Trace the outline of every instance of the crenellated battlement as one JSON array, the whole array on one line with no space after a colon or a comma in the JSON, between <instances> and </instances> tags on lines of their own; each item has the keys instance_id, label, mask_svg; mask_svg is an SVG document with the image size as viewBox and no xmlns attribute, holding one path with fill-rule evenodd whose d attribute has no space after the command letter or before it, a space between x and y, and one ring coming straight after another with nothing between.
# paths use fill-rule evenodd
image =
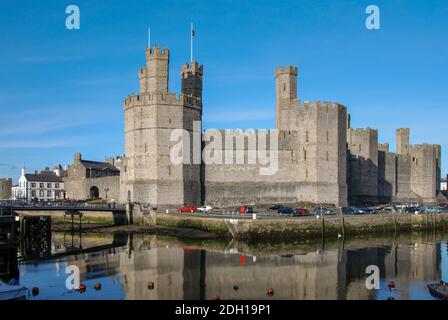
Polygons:
<instances>
[{"instance_id":1,"label":"crenellated battlement","mask_svg":"<svg viewBox=\"0 0 448 320\"><path fill-rule=\"evenodd\" d=\"M326 111L333 110L343 110L347 108L341 104L336 102L320 101L304 101L302 106L301 109L308 110L313 109L317 109L322 108L322 109L326 108L328 110Z\"/></svg>"},{"instance_id":2,"label":"crenellated battlement","mask_svg":"<svg viewBox=\"0 0 448 320\"><path fill-rule=\"evenodd\" d=\"M149 60L154 59L158 59L169 60L169 49L166 48L162 49L158 47L154 47L153 49L149 48L146 49L146 59Z\"/></svg>"},{"instance_id":3,"label":"crenellated battlement","mask_svg":"<svg viewBox=\"0 0 448 320\"><path fill-rule=\"evenodd\" d=\"M166 105L182 105L183 100L174 93L146 93L142 94L134 94L129 96L124 100L124 104L125 108L136 106L140 106L156 104L158 103Z\"/></svg>"},{"instance_id":4,"label":"crenellated battlement","mask_svg":"<svg viewBox=\"0 0 448 320\"><path fill-rule=\"evenodd\" d=\"M195 61L194 61L189 64L184 64L182 65L181 74L182 77L186 77L188 73L203 75L203 65L201 64L199 64Z\"/></svg>"},{"instance_id":5,"label":"crenellated battlement","mask_svg":"<svg viewBox=\"0 0 448 320\"><path fill-rule=\"evenodd\" d=\"M349 128L348 130L353 133L356 134L363 134L367 135L376 134L377 136L378 132L378 129L376 129L368 127L369 128Z\"/></svg>"},{"instance_id":6,"label":"crenellated battlement","mask_svg":"<svg viewBox=\"0 0 448 320\"><path fill-rule=\"evenodd\" d=\"M389 143L381 143L379 144L378 145L378 151L387 152L388 154L389 150Z\"/></svg>"},{"instance_id":7,"label":"crenellated battlement","mask_svg":"<svg viewBox=\"0 0 448 320\"><path fill-rule=\"evenodd\" d=\"M298 68L296 67L290 66L292 65L288 65L285 67L278 67L275 73L275 77L277 77L283 74L290 74L296 76L298 75Z\"/></svg>"}]
</instances>

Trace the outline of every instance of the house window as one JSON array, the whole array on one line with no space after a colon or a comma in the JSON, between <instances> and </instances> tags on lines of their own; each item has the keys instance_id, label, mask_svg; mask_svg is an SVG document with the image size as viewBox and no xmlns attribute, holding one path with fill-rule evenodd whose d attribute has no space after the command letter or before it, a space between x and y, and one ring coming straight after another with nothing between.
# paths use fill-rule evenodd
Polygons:
<instances>
[{"instance_id":1,"label":"house window","mask_svg":"<svg viewBox=\"0 0 448 320\"><path fill-rule=\"evenodd\" d=\"M44 196L44 191L42 190L40 190L39 195L40 198L43 198Z\"/></svg>"},{"instance_id":2,"label":"house window","mask_svg":"<svg viewBox=\"0 0 448 320\"><path fill-rule=\"evenodd\" d=\"M36 183L31 183L31 187L34 188L36 188Z\"/></svg>"},{"instance_id":3,"label":"house window","mask_svg":"<svg viewBox=\"0 0 448 320\"><path fill-rule=\"evenodd\" d=\"M52 184L51 183L47 183L47 188L51 188Z\"/></svg>"},{"instance_id":4,"label":"house window","mask_svg":"<svg viewBox=\"0 0 448 320\"><path fill-rule=\"evenodd\" d=\"M55 183L55 188L59 188L59 183Z\"/></svg>"},{"instance_id":5,"label":"house window","mask_svg":"<svg viewBox=\"0 0 448 320\"><path fill-rule=\"evenodd\" d=\"M51 190L48 190L47 193L47 197L51 197L52 193Z\"/></svg>"},{"instance_id":6,"label":"house window","mask_svg":"<svg viewBox=\"0 0 448 320\"><path fill-rule=\"evenodd\" d=\"M33 190L31 193L31 197L34 198L36 197L36 192Z\"/></svg>"},{"instance_id":7,"label":"house window","mask_svg":"<svg viewBox=\"0 0 448 320\"><path fill-rule=\"evenodd\" d=\"M40 188L44 188L44 183L40 183L39 186Z\"/></svg>"}]
</instances>

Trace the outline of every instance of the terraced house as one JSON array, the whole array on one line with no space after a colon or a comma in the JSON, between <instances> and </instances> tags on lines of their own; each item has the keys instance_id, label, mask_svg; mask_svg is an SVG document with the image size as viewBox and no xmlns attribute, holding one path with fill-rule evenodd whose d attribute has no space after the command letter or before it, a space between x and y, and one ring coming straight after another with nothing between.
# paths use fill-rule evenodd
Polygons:
<instances>
[{"instance_id":1,"label":"terraced house","mask_svg":"<svg viewBox=\"0 0 448 320\"><path fill-rule=\"evenodd\" d=\"M59 176L56 172L52 171L51 172L48 167L41 171L36 171L32 174L27 174L25 168L22 169L20 179L19 177L18 185L13 188L13 198L17 200L21 199L26 200L48 201L52 201L65 199L66 193L64 183L61 176Z\"/></svg>"}]
</instances>

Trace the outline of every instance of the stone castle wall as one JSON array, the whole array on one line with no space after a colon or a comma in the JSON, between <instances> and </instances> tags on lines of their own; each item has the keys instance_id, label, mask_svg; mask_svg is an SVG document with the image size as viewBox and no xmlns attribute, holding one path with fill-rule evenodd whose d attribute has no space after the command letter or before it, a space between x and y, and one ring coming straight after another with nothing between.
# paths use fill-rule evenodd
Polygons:
<instances>
[{"instance_id":1,"label":"stone castle wall","mask_svg":"<svg viewBox=\"0 0 448 320\"><path fill-rule=\"evenodd\" d=\"M348 180L349 190L348 194L349 202L356 203L378 203L378 131L375 129L353 129L349 128L347 134L347 145L349 152L349 159L348 163L349 171L349 178Z\"/></svg>"},{"instance_id":2,"label":"stone castle wall","mask_svg":"<svg viewBox=\"0 0 448 320\"><path fill-rule=\"evenodd\" d=\"M297 131L285 130L278 130L278 171L273 175L260 175L260 169L267 166L247 163L248 152L252 151L246 140L244 146L244 164L225 164L225 150L221 151L220 159L223 164L210 164L204 165L204 185L203 198L206 204L221 206L232 206L244 204L299 203L297 202L347 205L346 197L347 188L345 179L346 173L345 165L340 165L346 161L346 153L341 151L345 147L346 135L346 108L338 104L318 102L314 103L306 103L295 111L297 115L298 121L301 125ZM207 131L204 136L205 141L211 140L212 131ZM238 149L235 142L231 147L232 152ZM266 145L271 145L268 137ZM207 148L208 143L203 147Z\"/></svg>"},{"instance_id":3,"label":"stone castle wall","mask_svg":"<svg viewBox=\"0 0 448 320\"><path fill-rule=\"evenodd\" d=\"M120 182L120 203L129 201L147 203L158 208L207 203L216 206L234 206L245 204L297 203L302 202L343 206L352 203L371 203L414 200L434 201L438 190L437 183L440 179L441 149L433 145L411 146L409 142L409 128L397 129L397 153L390 153L388 144L378 144L378 131L374 129L350 129L350 116L343 105L327 102L301 103L297 96L298 68L290 66L278 68L275 74L276 86L276 128L278 132L278 171L271 175L264 175L259 171L267 166L259 163L250 164L245 161L237 164L226 163L222 145L217 148L221 160L214 164L184 163L173 163L170 157L172 148L180 143L170 139L174 129L182 129L187 131L189 152L181 156L195 159L214 142L209 141L212 131L201 134L203 66L195 62L183 65L181 75L181 92L179 96L168 91L169 50L147 49L145 66L139 71L140 93L127 98L124 103L125 123L125 154L122 162ZM243 149L244 161L253 150L248 144L238 145L234 142L228 147L232 150Z\"/></svg>"},{"instance_id":4,"label":"stone castle wall","mask_svg":"<svg viewBox=\"0 0 448 320\"><path fill-rule=\"evenodd\" d=\"M7 200L11 199L12 193L12 179L0 179L0 200Z\"/></svg>"}]
</instances>

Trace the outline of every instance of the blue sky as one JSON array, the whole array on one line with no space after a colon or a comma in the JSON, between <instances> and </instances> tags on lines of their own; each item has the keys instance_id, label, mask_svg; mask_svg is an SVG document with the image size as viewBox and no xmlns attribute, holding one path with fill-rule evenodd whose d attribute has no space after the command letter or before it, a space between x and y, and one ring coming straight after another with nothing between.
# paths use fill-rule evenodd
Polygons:
<instances>
[{"instance_id":1,"label":"blue sky","mask_svg":"<svg viewBox=\"0 0 448 320\"><path fill-rule=\"evenodd\" d=\"M411 127L411 143L440 143L446 151L448 144L444 121L447 117L448 29L448 4L447 0L327 1L308 0L280 1L186 1L48 0L44 1L2 0L0 4L0 176L17 178L23 162L30 171L48 166L71 163L73 153L81 151L85 159L102 160L107 156L123 154L123 98L138 90L137 70L144 64L147 26L151 27L153 40L160 46L171 49L170 91L179 92L179 75L181 64L189 60L189 43L190 21L196 25L195 58L205 65L204 86L204 127L209 128L273 128L275 121L275 105L274 70L281 65L291 64L299 67L299 95L302 100L337 101L347 106L352 116L352 126L379 128L379 142L390 142L394 151L396 127ZM65 28L65 7L70 4L78 5L81 12L81 30L69 31ZM371 3L381 8L381 30L366 30L365 25L365 9ZM443 175L448 170L444 160Z\"/></svg>"}]
</instances>

